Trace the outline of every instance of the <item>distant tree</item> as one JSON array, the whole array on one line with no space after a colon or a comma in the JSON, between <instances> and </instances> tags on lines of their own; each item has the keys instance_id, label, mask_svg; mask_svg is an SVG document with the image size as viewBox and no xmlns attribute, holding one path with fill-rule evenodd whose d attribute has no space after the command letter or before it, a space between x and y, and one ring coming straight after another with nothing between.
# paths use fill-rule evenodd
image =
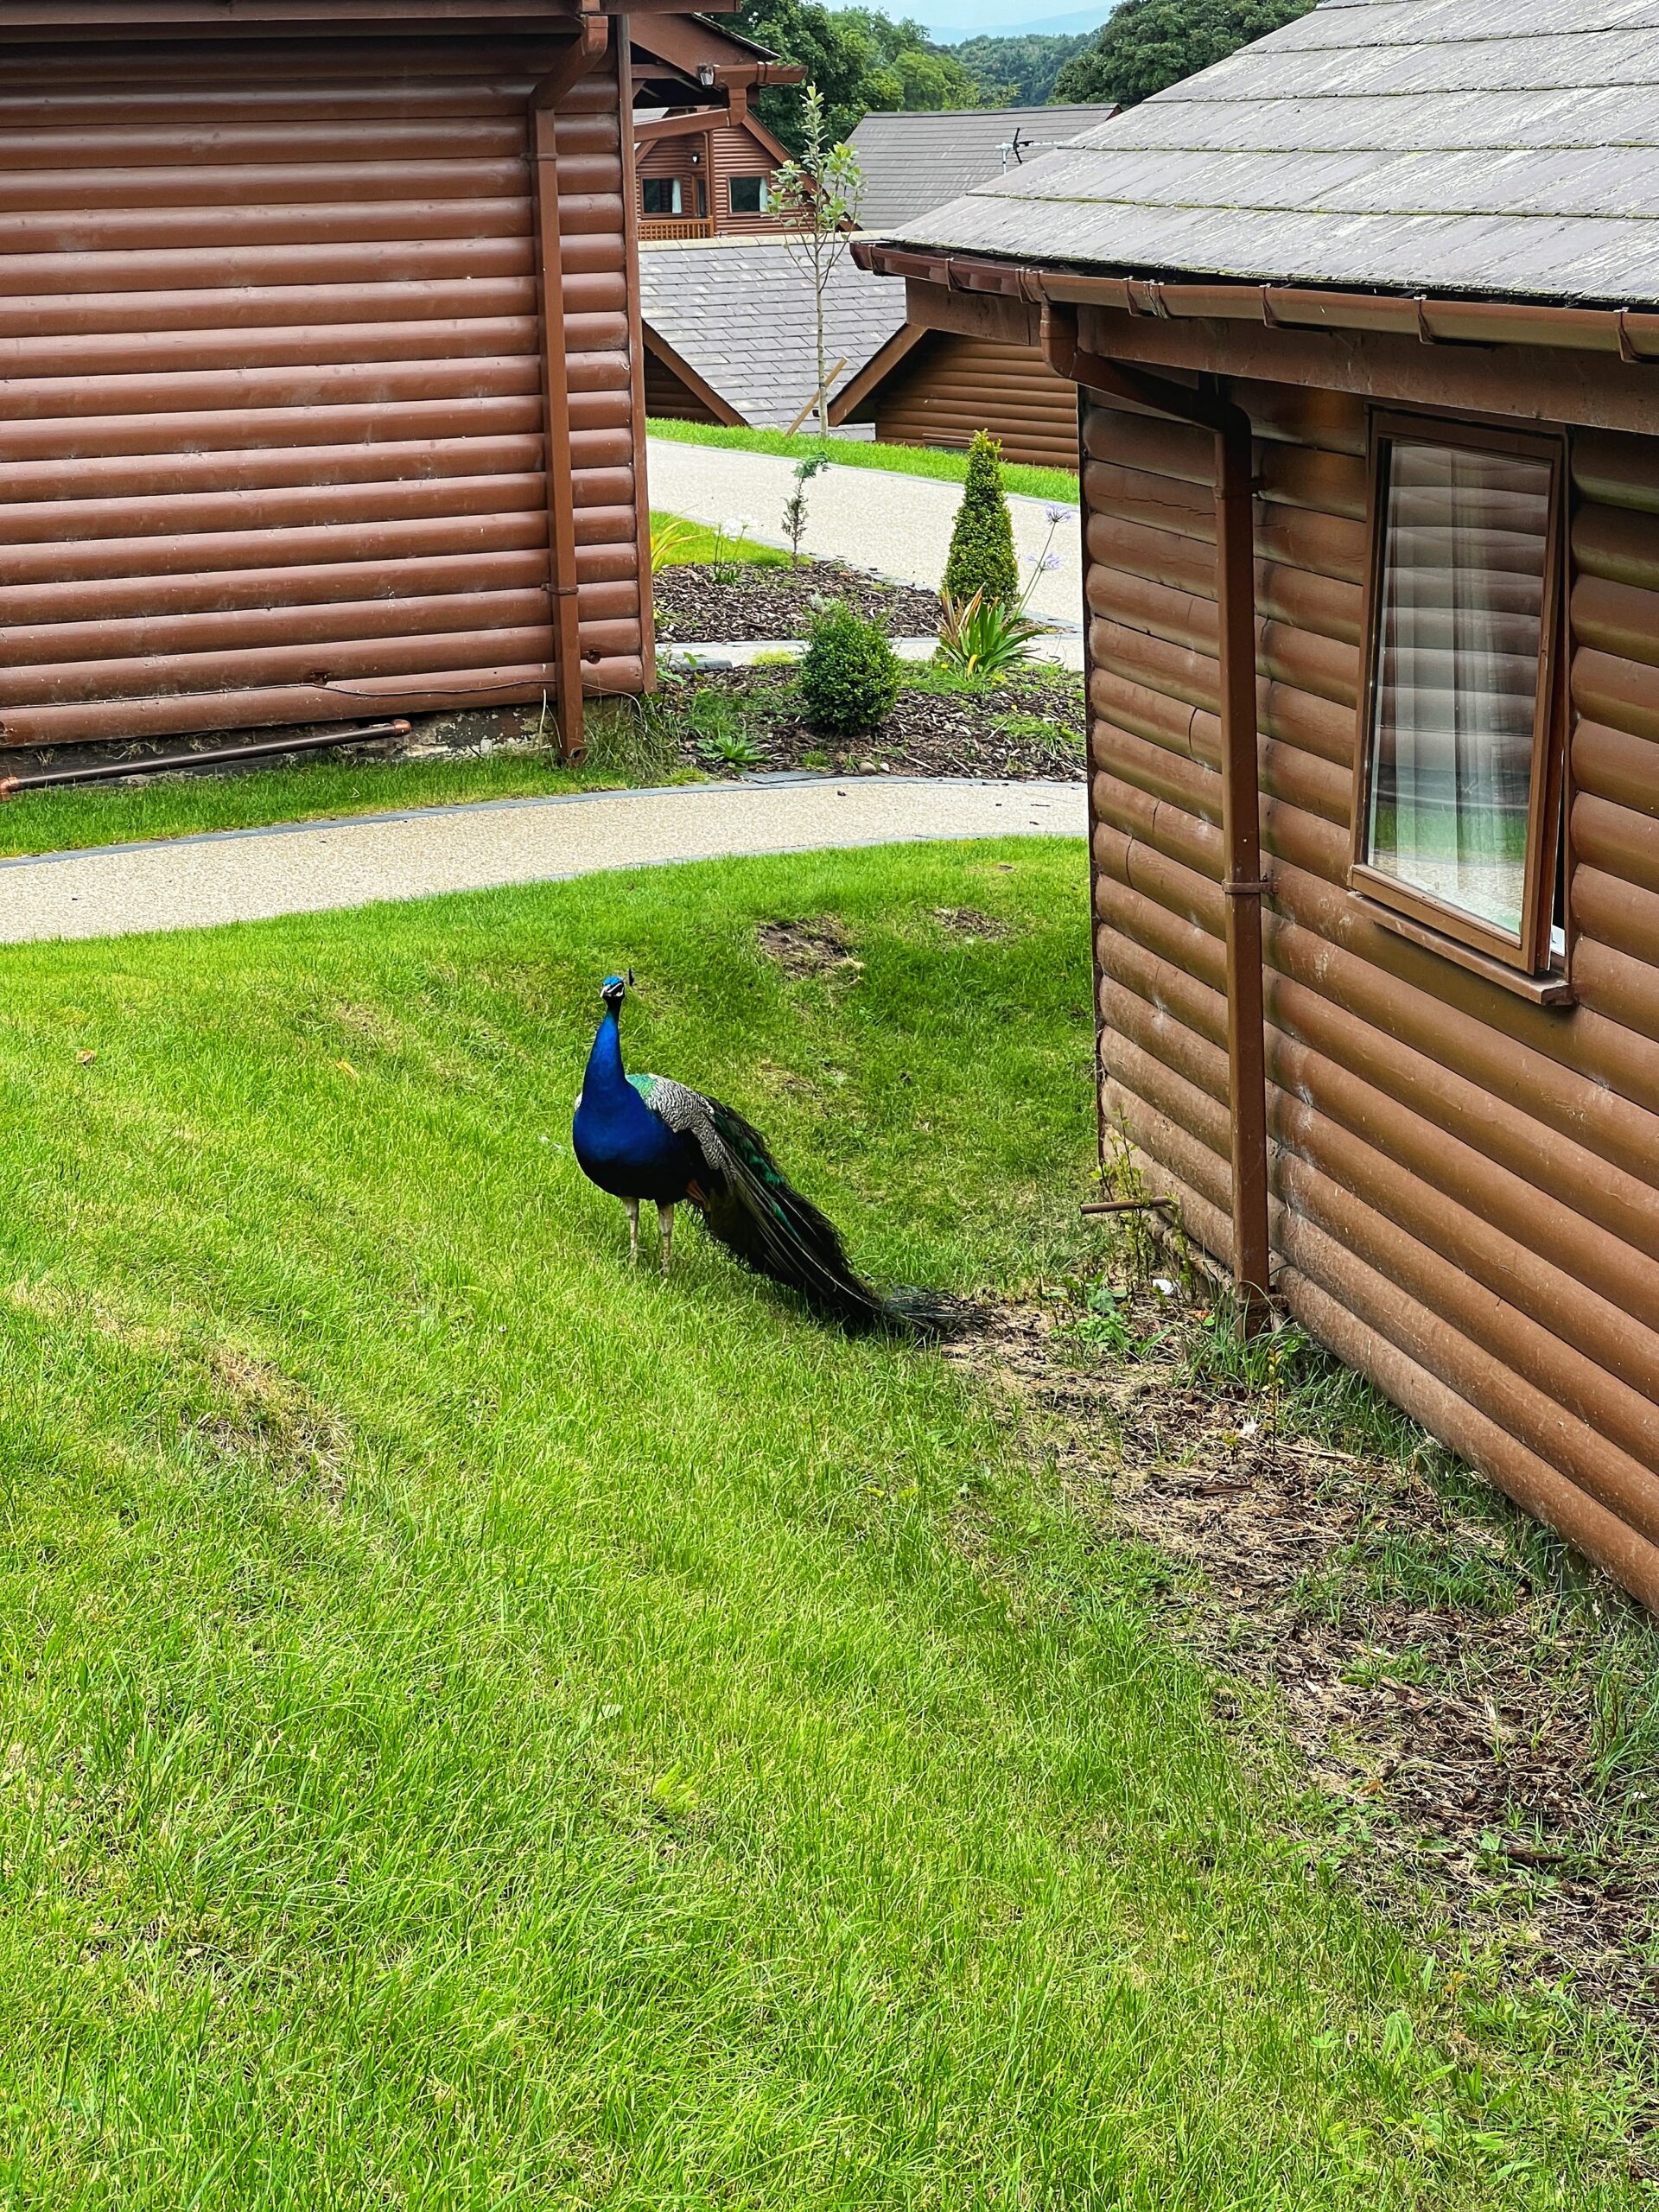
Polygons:
<instances>
[{"instance_id":1,"label":"distant tree","mask_svg":"<svg viewBox=\"0 0 1659 2212\"><path fill-rule=\"evenodd\" d=\"M931 44L924 25L908 17L896 21L857 7L833 11L816 0L744 0L734 16L721 20L804 69L823 99L826 133L830 143L845 140L867 112L971 107L982 103L982 87L949 50ZM773 86L750 96L753 111L797 157L804 150L803 108L798 91Z\"/></svg>"},{"instance_id":2,"label":"distant tree","mask_svg":"<svg viewBox=\"0 0 1659 2212\"><path fill-rule=\"evenodd\" d=\"M982 105L1026 107L1040 105L1051 99L1058 73L1068 62L1090 48L1096 34L1085 33L1072 36L1037 34L1006 37L978 36L963 41L950 49L957 63L980 83Z\"/></svg>"},{"instance_id":3,"label":"distant tree","mask_svg":"<svg viewBox=\"0 0 1659 2212\"><path fill-rule=\"evenodd\" d=\"M846 143L832 143L827 128L824 103L815 85L807 84L802 105L802 151L776 172L772 182L772 207L792 226L785 234L785 245L809 279L813 293L817 378L816 401L821 437L829 438L828 389L830 372L826 331L825 296L836 266L849 249L851 231L857 222L865 185L857 159Z\"/></svg>"},{"instance_id":4,"label":"distant tree","mask_svg":"<svg viewBox=\"0 0 1659 2212\"><path fill-rule=\"evenodd\" d=\"M1052 97L1057 100L1079 103L1111 102L1127 108L1223 60L1243 47L1308 12L1316 0L1123 0L1088 50L1067 62L1056 77Z\"/></svg>"}]
</instances>

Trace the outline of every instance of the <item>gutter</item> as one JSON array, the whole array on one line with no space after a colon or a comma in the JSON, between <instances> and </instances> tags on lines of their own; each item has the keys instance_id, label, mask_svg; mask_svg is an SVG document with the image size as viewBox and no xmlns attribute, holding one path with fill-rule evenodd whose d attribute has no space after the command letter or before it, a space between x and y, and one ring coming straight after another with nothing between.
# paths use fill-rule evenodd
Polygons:
<instances>
[{"instance_id":1,"label":"gutter","mask_svg":"<svg viewBox=\"0 0 1659 2212\"><path fill-rule=\"evenodd\" d=\"M1256 1333L1268 1318L1270 1264L1262 926L1262 894L1256 707L1253 432L1246 411L1213 391L1179 385L1080 348L1077 307L1048 302L1042 308L1042 349L1051 368L1069 382L1210 430L1215 437L1222 786L1231 1179L1232 1273L1240 1325L1246 1335Z\"/></svg>"},{"instance_id":2,"label":"gutter","mask_svg":"<svg viewBox=\"0 0 1659 2212\"><path fill-rule=\"evenodd\" d=\"M854 257L866 270L961 290L1107 308L1154 319L1232 321L1268 327L1356 331L1417 339L1426 344L1522 345L1610 354L1630 363L1659 362L1659 313L1622 308L1582 308L1507 301L1349 291L1275 283L1175 281L1089 275L1053 266L972 254L956 254L861 239L855 243Z\"/></svg>"}]
</instances>

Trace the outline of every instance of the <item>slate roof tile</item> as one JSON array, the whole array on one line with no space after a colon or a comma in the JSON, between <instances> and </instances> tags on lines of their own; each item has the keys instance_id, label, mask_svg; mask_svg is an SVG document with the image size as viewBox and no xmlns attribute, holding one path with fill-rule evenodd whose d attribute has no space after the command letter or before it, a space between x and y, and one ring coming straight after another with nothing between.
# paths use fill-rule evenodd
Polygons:
<instances>
[{"instance_id":1,"label":"slate roof tile","mask_svg":"<svg viewBox=\"0 0 1659 2212\"><path fill-rule=\"evenodd\" d=\"M1038 160L885 230L907 242L1147 276L1191 276L1646 306L1659 299L1659 0L1328 0L1311 14Z\"/></svg>"}]
</instances>

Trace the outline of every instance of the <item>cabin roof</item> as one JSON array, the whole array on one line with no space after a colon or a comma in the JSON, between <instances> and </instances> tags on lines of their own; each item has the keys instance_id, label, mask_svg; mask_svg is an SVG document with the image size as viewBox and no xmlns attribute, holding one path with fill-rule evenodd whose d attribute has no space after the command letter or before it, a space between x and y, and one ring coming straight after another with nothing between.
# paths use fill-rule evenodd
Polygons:
<instances>
[{"instance_id":1,"label":"cabin roof","mask_svg":"<svg viewBox=\"0 0 1659 2212\"><path fill-rule=\"evenodd\" d=\"M785 427L810 400L817 382L812 285L781 236L640 243L640 311L649 342L674 365L683 365L741 422L753 426ZM826 339L830 363L845 362L830 386L833 397L906 321L903 288L862 270L845 254L836 265L826 292Z\"/></svg>"},{"instance_id":2,"label":"cabin roof","mask_svg":"<svg viewBox=\"0 0 1659 2212\"><path fill-rule=\"evenodd\" d=\"M1659 0L1327 0L1313 12L1010 175L998 175L886 233L907 243L1140 276L1198 275L1241 280L1630 305L1659 302Z\"/></svg>"},{"instance_id":3,"label":"cabin roof","mask_svg":"<svg viewBox=\"0 0 1659 2212\"><path fill-rule=\"evenodd\" d=\"M867 229L901 224L1068 143L1105 121L1114 111L1108 105L1058 105L1040 108L973 111L874 112L864 116L850 138L866 181L861 219Z\"/></svg>"}]
</instances>

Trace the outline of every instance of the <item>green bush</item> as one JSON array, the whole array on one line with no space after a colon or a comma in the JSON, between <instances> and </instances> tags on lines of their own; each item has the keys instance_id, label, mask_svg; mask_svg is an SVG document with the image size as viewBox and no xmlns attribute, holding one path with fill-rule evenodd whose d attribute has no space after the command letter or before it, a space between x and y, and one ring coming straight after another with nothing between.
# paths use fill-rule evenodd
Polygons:
<instances>
[{"instance_id":1,"label":"green bush","mask_svg":"<svg viewBox=\"0 0 1659 2212\"><path fill-rule=\"evenodd\" d=\"M963 493L954 527L942 588L961 604L980 593L985 604L1014 602L1020 594L1019 571L1014 549L1011 520L1002 486L1000 448L986 432L979 431L972 441Z\"/></svg>"},{"instance_id":2,"label":"green bush","mask_svg":"<svg viewBox=\"0 0 1659 2212\"><path fill-rule=\"evenodd\" d=\"M828 735L848 737L869 730L892 709L900 686L900 666L881 627L861 618L850 608L840 604L816 613L810 626L808 648L800 665L799 686L811 728Z\"/></svg>"}]
</instances>

